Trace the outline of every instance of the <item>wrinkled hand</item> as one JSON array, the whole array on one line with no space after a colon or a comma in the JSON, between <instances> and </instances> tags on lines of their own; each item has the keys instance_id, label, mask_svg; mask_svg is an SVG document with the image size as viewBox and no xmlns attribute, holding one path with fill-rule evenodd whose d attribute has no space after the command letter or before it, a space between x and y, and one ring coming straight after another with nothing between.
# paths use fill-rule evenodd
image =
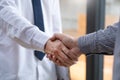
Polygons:
<instances>
[{"instance_id":1,"label":"wrinkled hand","mask_svg":"<svg viewBox=\"0 0 120 80\"><path fill-rule=\"evenodd\" d=\"M52 58L55 58L51 61L56 62L56 61L59 63L59 62L64 63L62 65L68 67L67 66L67 65L71 65L74 64L74 60L73 62L69 57L64 54L69 52L69 49L66 47L65 46L60 40L55 40L51 41L53 40L48 40L45 46L44 50L46 54L51 54L55 56ZM62 64L58 64L59 65L60 65ZM60 61L58 61L58 60L59 60Z\"/></svg>"},{"instance_id":2,"label":"wrinkled hand","mask_svg":"<svg viewBox=\"0 0 120 80\"><path fill-rule=\"evenodd\" d=\"M78 58L81 54L80 50L78 46L78 39L76 39L68 35L56 33L57 34L53 34L55 35L51 38L52 41L57 40L63 41L62 42L69 50L70 51L66 51L63 47L63 51L66 56L71 60L74 62L75 62L79 59ZM59 65L64 66L64 63L58 60L56 60L56 57L60 57L61 56L57 56L53 54L48 54L47 57L51 60L55 62L55 63ZM67 66L71 66L73 64L67 64ZM61 58L64 60L64 59L62 56ZM66 62L68 62L67 60Z\"/></svg>"}]
</instances>

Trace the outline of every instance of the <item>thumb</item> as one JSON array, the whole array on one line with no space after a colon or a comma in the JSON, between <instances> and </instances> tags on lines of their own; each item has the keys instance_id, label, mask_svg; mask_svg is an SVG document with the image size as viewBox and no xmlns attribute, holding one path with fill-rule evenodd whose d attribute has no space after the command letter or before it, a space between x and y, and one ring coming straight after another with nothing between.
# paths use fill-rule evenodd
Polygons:
<instances>
[{"instance_id":1,"label":"thumb","mask_svg":"<svg viewBox=\"0 0 120 80\"><path fill-rule=\"evenodd\" d=\"M53 37L50 39L55 40L60 40L67 48L71 48L71 44L72 40L71 41L72 38L66 34L56 33L55 33Z\"/></svg>"},{"instance_id":2,"label":"thumb","mask_svg":"<svg viewBox=\"0 0 120 80\"><path fill-rule=\"evenodd\" d=\"M62 39L64 36L60 33L56 33L49 39L53 41L58 40L62 41Z\"/></svg>"},{"instance_id":3,"label":"thumb","mask_svg":"<svg viewBox=\"0 0 120 80\"><path fill-rule=\"evenodd\" d=\"M55 33L51 39L52 41L56 40L60 40L67 48L72 48L74 44L71 36L69 36L65 34Z\"/></svg>"}]
</instances>

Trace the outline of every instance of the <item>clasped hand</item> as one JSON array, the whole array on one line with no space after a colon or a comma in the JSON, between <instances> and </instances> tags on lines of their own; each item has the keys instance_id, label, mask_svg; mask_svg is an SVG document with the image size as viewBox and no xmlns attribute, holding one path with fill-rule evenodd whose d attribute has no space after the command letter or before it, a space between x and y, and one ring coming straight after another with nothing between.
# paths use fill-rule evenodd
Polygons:
<instances>
[{"instance_id":1,"label":"clasped hand","mask_svg":"<svg viewBox=\"0 0 120 80\"><path fill-rule=\"evenodd\" d=\"M70 36L63 34L56 33L52 38L48 40L45 46L45 53L46 53L48 58L55 63L60 66L63 66L68 67L76 63L77 60L78 62L78 58L81 54L80 50L78 46L78 39L76 39Z\"/></svg>"}]
</instances>

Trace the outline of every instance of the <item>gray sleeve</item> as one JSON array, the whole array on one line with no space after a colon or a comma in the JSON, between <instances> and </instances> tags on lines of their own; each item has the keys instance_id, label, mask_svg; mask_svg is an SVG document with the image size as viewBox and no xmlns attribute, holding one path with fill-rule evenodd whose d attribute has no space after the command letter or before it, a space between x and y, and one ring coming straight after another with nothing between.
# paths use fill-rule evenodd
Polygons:
<instances>
[{"instance_id":1,"label":"gray sleeve","mask_svg":"<svg viewBox=\"0 0 120 80\"><path fill-rule=\"evenodd\" d=\"M87 35L80 37L78 41L79 45L79 47L81 51L82 52L87 54L88 53L104 53L104 52L109 54L113 54L113 51L115 43L115 38L119 23L118 25L118 23L114 23L116 24L107 27L106 29L97 31L98 32L91 33Z\"/></svg>"}]
</instances>

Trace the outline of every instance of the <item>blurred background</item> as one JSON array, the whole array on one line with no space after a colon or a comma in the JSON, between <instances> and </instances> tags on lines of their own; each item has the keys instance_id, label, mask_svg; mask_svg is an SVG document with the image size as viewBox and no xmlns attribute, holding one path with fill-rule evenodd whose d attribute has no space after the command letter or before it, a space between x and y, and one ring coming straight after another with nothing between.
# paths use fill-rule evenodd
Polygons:
<instances>
[{"instance_id":1,"label":"blurred background","mask_svg":"<svg viewBox=\"0 0 120 80\"><path fill-rule=\"evenodd\" d=\"M86 34L88 29L86 29L90 26L87 27L88 23L87 22L87 17L89 12L87 14L87 11L90 11L87 7L90 2L90 1L94 1L96 0L60 0L61 12L63 28L63 32L67 34L71 35L75 37L78 37ZM112 24L118 21L119 20L120 12L120 0L107 0L103 2L106 4L101 4L100 8L99 7L97 8L102 10L99 11L104 15L103 21L104 19L104 23L103 25L105 26L101 26L104 28L111 24ZM87 79L86 76L87 78L86 72L88 71L86 71L88 67L86 67L86 57L87 56L83 55L79 58L79 60L76 64L71 67L70 68L70 74L71 80L93 80L91 79ZM102 65L102 77L100 80L112 80L112 74L113 62L113 58L115 58L111 55L104 55L106 56L102 56L102 58L99 58L103 60L103 62L97 65ZM91 72L92 75L99 73L99 70L92 74ZM93 3L92 4L97 6L97 4ZM103 17L99 15L99 18ZM98 2L101 0L97 0ZM94 64L92 65L96 65L98 64ZM96 79L94 80L98 80L100 79ZM102 9L103 7L105 9ZM88 68L91 69L91 67ZM101 67L97 67L100 68L101 68ZM98 4L100 4L99 2ZM91 28L92 30L92 27Z\"/></svg>"}]
</instances>

